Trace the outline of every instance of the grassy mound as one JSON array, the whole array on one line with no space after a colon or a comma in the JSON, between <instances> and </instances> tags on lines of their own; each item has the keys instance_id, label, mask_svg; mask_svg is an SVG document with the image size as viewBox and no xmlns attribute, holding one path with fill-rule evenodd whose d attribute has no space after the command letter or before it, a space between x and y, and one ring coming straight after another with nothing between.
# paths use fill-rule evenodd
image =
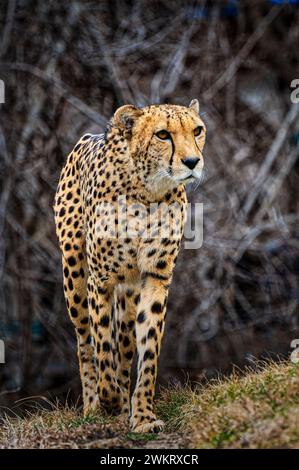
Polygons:
<instances>
[{"instance_id":1,"label":"grassy mound","mask_svg":"<svg viewBox=\"0 0 299 470\"><path fill-rule=\"evenodd\" d=\"M166 422L166 431L158 435L140 435L130 432L127 421L124 417L113 417L99 414L83 418L80 410L75 407L63 407L59 405L52 405L52 410L35 409L23 416L4 416L0 430L0 448L163 448L273 448L280 447L299 448L299 367L293 364L279 363L269 363L261 366L255 371L248 370L245 375L236 373L223 380L213 380L192 390L188 387L167 389L162 390L157 405L158 416Z\"/></svg>"}]
</instances>

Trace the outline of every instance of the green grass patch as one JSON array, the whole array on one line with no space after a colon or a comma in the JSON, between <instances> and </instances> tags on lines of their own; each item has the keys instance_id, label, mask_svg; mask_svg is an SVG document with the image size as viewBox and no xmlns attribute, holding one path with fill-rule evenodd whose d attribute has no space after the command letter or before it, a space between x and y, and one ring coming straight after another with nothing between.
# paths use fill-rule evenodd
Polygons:
<instances>
[{"instance_id":1,"label":"green grass patch","mask_svg":"<svg viewBox=\"0 0 299 470\"><path fill-rule=\"evenodd\" d=\"M144 442L157 440L159 436L157 435L159 434L151 433L138 433L130 432L125 435L126 438L131 440L135 442L142 441Z\"/></svg>"},{"instance_id":2,"label":"green grass patch","mask_svg":"<svg viewBox=\"0 0 299 470\"><path fill-rule=\"evenodd\" d=\"M158 417L164 421L166 426L166 430L172 432L180 430L184 428L190 417L189 414L190 409L189 408L190 401L192 401L192 397L193 393L189 387L173 387L175 388L165 389L161 390L161 395L158 401L156 409Z\"/></svg>"}]
</instances>

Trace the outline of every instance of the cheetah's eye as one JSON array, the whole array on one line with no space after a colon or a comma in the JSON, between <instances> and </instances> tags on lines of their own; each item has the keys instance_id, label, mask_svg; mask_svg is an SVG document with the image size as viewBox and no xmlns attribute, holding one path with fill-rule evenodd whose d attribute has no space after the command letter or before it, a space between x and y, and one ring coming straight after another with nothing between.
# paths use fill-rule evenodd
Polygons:
<instances>
[{"instance_id":1,"label":"cheetah's eye","mask_svg":"<svg viewBox=\"0 0 299 470\"><path fill-rule=\"evenodd\" d=\"M164 130L161 130L157 132L156 135L159 139L164 140L170 139L170 133L168 131Z\"/></svg>"},{"instance_id":2,"label":"cheetah's eye","mask_svg":"<svg viewBox=\"0 0 299 470\"><path fill-rule=\"evenodd\" d=\"M203 127L201 126L199 126L195 128L194 131L194 136L197 137L202 133L203 129Z\"/></svg>"}]
</instances>

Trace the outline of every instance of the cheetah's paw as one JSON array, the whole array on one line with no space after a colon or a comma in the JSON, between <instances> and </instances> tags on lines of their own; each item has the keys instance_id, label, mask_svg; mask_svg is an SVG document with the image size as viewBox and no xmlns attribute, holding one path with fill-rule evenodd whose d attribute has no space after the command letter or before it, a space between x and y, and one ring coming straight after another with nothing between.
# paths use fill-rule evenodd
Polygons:
<instances>
[{"instance_id":1,"label":"cheetah's paw","mask_svg":"<svg viewBox=\"0 0 299 470\"><path fill-rule=\"evenodd\" d=\"M151 422L147 422L140 424L134 428L133 427L133 432L140 433L157 433L163 431L165 424L162 420L158 420Z\"/></svg>"}]
</instances>

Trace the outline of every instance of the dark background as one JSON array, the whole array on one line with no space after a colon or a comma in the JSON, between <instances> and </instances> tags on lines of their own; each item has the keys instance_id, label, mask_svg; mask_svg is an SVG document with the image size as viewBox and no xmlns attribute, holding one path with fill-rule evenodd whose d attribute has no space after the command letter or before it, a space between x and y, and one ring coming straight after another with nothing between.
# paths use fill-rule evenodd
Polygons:
<instances>
[{"instance_id":1,"label":"dark background","mask_svg":"<svg viewBox=\"0 0 299 470\"><path fill-rule=\"evenodd\" d=\"M159 382L207 379L231 371L234 364L240 367L253 366L256 359L290 355L290 340L299 337L298 302L299 245L298 212L299 174L299 105L292 104L290 82L299 76L299 1L155 1L143 0L121 1L76 1L8 0L0 4L0 78L6 83L6 101L0 107L0 333L6 344L6 365L0 364L0 404L11 406L17 399L40 395L75 399L80 391L73 328L67 316L63 297L60 258L54 227L52 205L59 174L68 153L84 132L101 133L117 106L127 103L143 106L152 103L166 102L187 105L193 97L199 99L203 118L207 126L207 142L204 153L207 171L204 183L199 189L188 188L190 201L204 203L204 244L199 250L181 250L169 299L167 323L160 362Z\"/></svg>"}]
</instances>

